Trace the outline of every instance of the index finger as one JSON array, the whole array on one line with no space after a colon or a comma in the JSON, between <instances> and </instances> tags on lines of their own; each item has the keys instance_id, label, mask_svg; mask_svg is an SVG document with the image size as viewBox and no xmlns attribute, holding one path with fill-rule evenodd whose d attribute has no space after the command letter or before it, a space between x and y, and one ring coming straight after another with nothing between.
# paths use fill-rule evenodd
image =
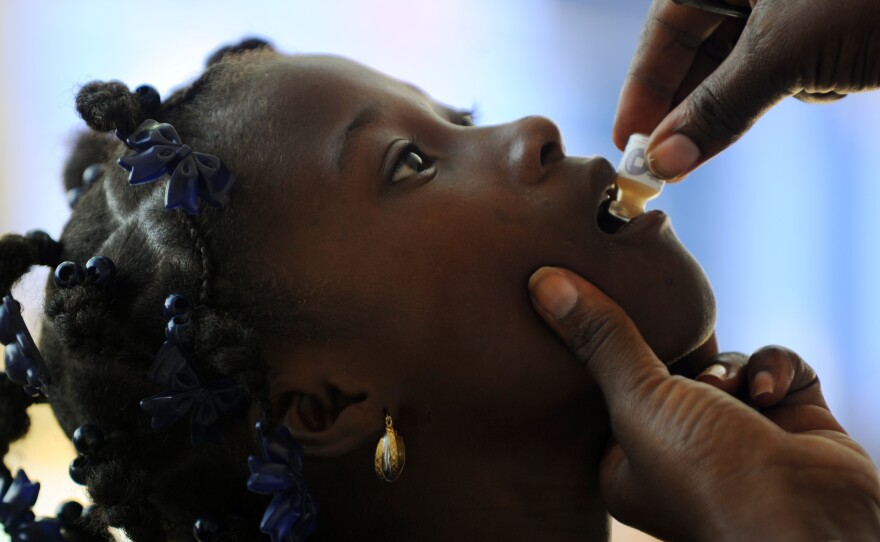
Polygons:
<instances>
[{"instance_id":1,"label":"index finger","mask_svg":"<svg viewBox=\"0 0 880 542\"><path fill-rule=\"evenodd\" d=\"M654 0L649 11L637 48L626 77L620 96L613 129L613 141L622 151L629 136L634 133L650 134L670 110L676 93L697 55L700 46L724 20L724 16L678 5L671 0Z\"/></svg>"}]
</instances>

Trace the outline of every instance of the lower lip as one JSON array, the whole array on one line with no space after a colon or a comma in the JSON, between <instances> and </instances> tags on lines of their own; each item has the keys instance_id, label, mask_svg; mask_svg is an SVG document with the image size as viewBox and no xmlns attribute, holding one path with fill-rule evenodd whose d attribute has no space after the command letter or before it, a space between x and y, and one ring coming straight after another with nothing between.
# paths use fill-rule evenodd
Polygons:
<instances>
[{"instance_id":1,"label":"lower lip","mask_svg":"<svg viewBox=\"0 0 880 542\"><path fill-rule=\"evenodd\" d=\"M638 216L632 219L613 235L615 236L630 235L649 230L660 230L669 224L669 217L663 212L659 210L653 210Z\"/></svg>"}]
</instances>

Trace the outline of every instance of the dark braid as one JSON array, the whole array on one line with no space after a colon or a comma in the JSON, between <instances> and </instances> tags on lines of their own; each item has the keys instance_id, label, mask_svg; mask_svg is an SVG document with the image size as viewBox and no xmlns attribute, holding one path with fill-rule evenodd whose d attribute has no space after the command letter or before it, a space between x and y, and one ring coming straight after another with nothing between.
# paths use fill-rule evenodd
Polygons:
<instances>
[{"instance_id":1,"label":"dark braid","mask_svg":"<svg viewBox=\"0 0 880 542\"><path fill-rule=\"evenodd\" d=\"M114 143L113 139L105 134L100 134L89 131L78 135L73 146L73 151L65 164L63 171L63 179L65 191L81 187L83 183L83 174L90 165L107 162L110 157L110 152Z\"/></svg>"},{"instance_id":2,"label":"dark braid","mask_svg":"<svg viewBox=\"0 0 880 542\"><path fill-rule=\"evenodd\" d=\"M180 422L162 432L150 429L150 417L140 410L138 401L158 391L145 375L164 340L163 298L175 292L196 301L190 359L203 379L233 378L246 385L257 408L267 408L265 371L252 327L242 319L248 302L231 284L239 284L230 252L243 245L237 237L235 199L228 210L204 209L197 217L163 209L163 182L131 187L114 159L129 152L117 139L100 133L80 137L65 170L65 187L76 188L86 166L101 161L106 171L78 204L62 235L62 259L81 263L98 254L114 260L118 271L114 285L106 290L87 284L61 289L49 284L41 347L53 380L51 407L68 436L81 424L96 424L106 433L123 432L130 443L125 451L103 458L87 471L85 481L95 506L93 516L98 528L121 527L134 542L191 539L192 524L198 515L209 511L226 518L226 531L216 542L266 539L256 530L267 499L245 491L251 423L243 419L226 424L227 444L191 447L188 423ZM248 135L245 126L226 126L224 115L209 115L205 112L247 103L243 82L249 67L275 55L267 43L247 40L238 46L222 49L210 58L208 70L196 81L159 104L155 95L133 92L120 82L87 83L76 98L77 111L94 131L130 133L148 117L173 124L183 140L197 150L221 156L242 182L259 172L250 167L258 159L236 151ZM10 285L46 252L35 241L17 237L0 246L0 287ZM6 417L21 393L2 384L3 435L18 435L28 424L20 414L7 421Z\"/></svg>"},{"instance_id":3,"label":"dark braid","mask_svg":"<svg viewBox=\"0 0 880 542\"><path fill-rule=\"evenodd\" d=\"M34 265L52 265L56 263L60 253L60 246L43 232L33 232L25 236L9 235L0 238L0 296L8 294L14 284ZM29 429L30 421L27 410L34 400L26 393L22 387L10 381L5 373L0 373L0 458L5 458L11 444L24 436ZM12 476L4 462L0 462L0 475L8 481Z\"/></svg>"},{"instance_id":4,"label":"dark braid","mask_svg":"<svg viewBox=\"0 0 880 542\"><path fill-rule=\"evenodd\" d=\"M118 81L104 82L90 82L82 88L76 99L76 110L91 128L99 132L108 132L118 129L126 133L131 133L144 119L144 114L137 94L131 92L127 86Z\"/></svg>"},{"instance_id":5,"label":"dark braid","mask_svg":"<svg viewBox=\"0 0 880 542\"><path fill-rule=\"evenodd\" d=\"M207 245L199 232L194 217L180 213L179 212L178 217L183 222L191 240L195 251L200 259L201 267L201 272L200 276L201 282L198 299L198 304L205 304L210 294L209 288L210 286L209 281L211 274L210 256L208 250Z\"/></svg>"},{"instance_id":6,"label":"dark braid","mask_svg":"<svg viewBox=\"0 0 880 542\"><path fill-rule=\"evenodd\" d=\"M51 265L56 264L60 254L60 246L45 233L36 231L24 236L16 235L7 235L0 239L0 295L4 295L10 291L13 284L34 265Z\"/></svg>"},{"instance_id":7,"label":"dark braid","mask_svg":"<svg viewBox=\"0 0 880 542\"><path fill-rule=\"evenodd\" d=\"M223 47L212 54L206 61L206 66L209 67L221 61L226 55L239 53L251 50L266 48L271 48L271 45L265 40L258 38L246 38L237 44Z\"/></svg>"},{"instance_id":8,"label":"dark braid","mask_svg":"<svg viewBox=\"0 0 880 542\"><path fill-rule=\"evenodd\" d=\"M31 397L25 393L22 387L10 381L5 374L0 373L0 456L4 457L8 452L10 444L23 437L28 431L30 423L26 410L32 403ZM4 464L2 468L4 477L10 474Z\"/></svg>"}]
</instances>

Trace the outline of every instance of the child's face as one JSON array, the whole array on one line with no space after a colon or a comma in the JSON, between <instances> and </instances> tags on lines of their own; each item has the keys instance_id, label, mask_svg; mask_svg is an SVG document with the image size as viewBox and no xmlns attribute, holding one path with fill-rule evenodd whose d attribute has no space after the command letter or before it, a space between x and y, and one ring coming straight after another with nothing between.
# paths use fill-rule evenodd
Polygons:
<instances>
[{"instance_id":1,"label":"child's face","mask_svg":"<svg viewBox=\"0 0 880 542\"><path fill-rule=\"evenodd\" d=\"M350 358L348 371L353 381L379 380L440 410L450 397L465 412L477 396L485 414L509 419L512 412L569 401L591 389L573 358L533 311L526 287L530 274L544 264L572 269L600 287L627 311L658 355L670 362L705 341L714 323L714 300L702 270L677 240L665 215L651 212L612 235L599 230L596 216L615 171L605 160L564 157L557 127L545 118L532 117L497 126L468 126L467 119L411 86L346 60L328 57L285 57L266 72L265 85L273 121L261 128L278 160L274 178L247 188L246 205L254 205L263 220L260 250L267 264L262 268L280 287L301 296L306 313L326 331L326 343L313 348L278 343L268 361L285 365L298 353L318 358L331 349Z\"/></svg>"}]
</instances>

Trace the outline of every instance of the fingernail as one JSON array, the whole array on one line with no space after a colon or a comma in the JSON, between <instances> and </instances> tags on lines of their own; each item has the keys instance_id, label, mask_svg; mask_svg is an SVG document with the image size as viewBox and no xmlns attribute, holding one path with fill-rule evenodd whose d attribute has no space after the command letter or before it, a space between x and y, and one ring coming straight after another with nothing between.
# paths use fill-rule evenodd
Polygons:
<instances>
[{"instance_id":1,"label":"fingernail","mask_svg":"<svg viewBox=\"0 0 880 542\"><path fill-rule=\"evenodd\" d=\"M648 165L652 172L663 179L674 179L684 174L699 160L701 153L699 149L691 139L682 134L674 134L653 147L653 149L647 156Z\"/></svg>"},{"instance_id":2,"label":"fingernail","mask_svg":"<svg viewBox=\"0 0 880 542\"><path fill-rule=\"evenodd\" d=\"M703 376L707 377L711 376L720 380L725 380L727 376L728 372L727 367L721 364L713 364L704 370L697 378L699 381Z\"/></svg>"},{"instance_id":3,"label":"fingernail","mask_svg":"<svg viewBox=\"0 0 880 542\"><path fill-rule=\"evenodd\" d=\"M761 370L756 373L752 382L752 388L753 398L756 399L764 395L773 393L775 386L775 381L771 373L765 370Z\"/></svg>"},{"instance_id":4,"label":"fingernail","mask_svg":"<svg viewBox=\"0 0 880 542\"><path fill-rule=\"evenodd\" d=\"M529 289L536 302L557 319L561 319L568 315L578 300L579 294L573 284L564 276L558 272L545 268L541 268L532 275L529 282Z\"/></svg>"}]
</instances>

